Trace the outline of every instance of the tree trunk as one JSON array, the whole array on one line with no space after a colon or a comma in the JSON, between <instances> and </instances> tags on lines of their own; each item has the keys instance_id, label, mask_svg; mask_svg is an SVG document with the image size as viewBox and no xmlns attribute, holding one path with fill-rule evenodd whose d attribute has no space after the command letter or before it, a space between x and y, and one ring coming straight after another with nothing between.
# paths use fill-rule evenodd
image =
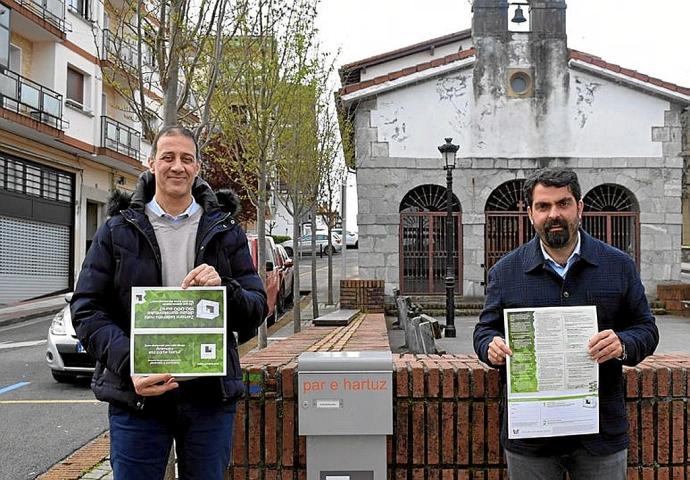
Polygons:
<instances>
[{"instance_id":1,"label":"tree trunk","mask_svg":"<svg viewBox=\"0 0 690 480\"><path fill-rule=\"evenodd\" d=\"M259 274L265 287L266 284L266 263L265 254L266 250L265 229L266 184L267 168L266 163L266 159L260 159L260 172L258 178L257 226L257 265ZM267 345L267 327L265 318L259 328L258 337L258 348L263 350Z\"/></svg>"},{"instance_id":2,"label":"tree trunk","mask_svg":"<svg viewBox=\"0 0 690 480\"><path fill-rule=\"evenodd\" d=\"M311 217L311 240L312 244L311 251L312 252L311 259L311 264L312 302L313 318L315 319L319 317L318 298L317 267L316 264L316 212L315 208L312 208Z\"/></svg>"},{"instance_id":3,"label":"tree trunk","mask_svg":"<svg viewBox=\"0 0 690 480\"><path fill-rule=\"evenodd\" d=\"M300 220L300 216L296 214L293 217L293 262L294 268L293 291L293 332L297 333L301 331L301 321L300 298L300 274L299 270L300 264L298 252L298 241L300 234L299 228ZM293 211L297 211L296 207Z\"/></svg>"},{"instance_id":4,"label":"tree trunk","mask_svg":"<svg viewBox=\"0 0 690 480\"><path fill-rule=\"evenodd\" d=\"M332 243L332 226L330 220L327 227L328 243L328 281L327 301L328 305L334 305L333 296L333 263L334 247Z\"/></svg>"}]
</instances>

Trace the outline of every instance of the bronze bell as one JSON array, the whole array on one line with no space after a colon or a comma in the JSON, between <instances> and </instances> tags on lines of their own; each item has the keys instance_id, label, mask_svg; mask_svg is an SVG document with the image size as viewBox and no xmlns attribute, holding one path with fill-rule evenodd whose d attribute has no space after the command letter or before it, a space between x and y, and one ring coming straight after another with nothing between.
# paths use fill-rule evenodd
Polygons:
<instances>
[{"instance_id":1,"label":"bronze bell","mask_svg":"<svg viewBox=\"0 0 690 480\"><path fill-rule=\"evenodd\" d=\"M520 5L518 5L515 11L514 16L511 22L516 23L523 23L527 21L527 20L524 15L523 11Z\"/></svg>"}]
</instances>

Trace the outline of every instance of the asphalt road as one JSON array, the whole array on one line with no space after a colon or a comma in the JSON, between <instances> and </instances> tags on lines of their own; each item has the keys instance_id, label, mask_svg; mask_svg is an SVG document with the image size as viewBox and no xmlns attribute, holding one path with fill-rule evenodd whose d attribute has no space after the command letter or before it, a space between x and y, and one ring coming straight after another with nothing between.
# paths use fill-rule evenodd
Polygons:
<instances>
[{"instance_id":1,"label":"asphalt road","mask_svg":"<svg viewBox=\"0 0 690 480\"><path fill-rule=\"evenodd\" d=\"M327 295L328 291L328 255L321 257L317 255L316 260L317 286L317 299L320 304L326 304L328 299ZM311 282L312 260L311 255L304 255L300 257L300 286L301 290L311 290L312 287ZM342 276L342 253L338 253L332 256L332 263L333 279L332 283L333 289L333 302L337 303L339 299L340 280ZM357 276L358 272L358 249L348 249L346 253L346 278Z\"/></svg>"},{"instance_id":2,"label":"asphalt road","mask_svg":"<svg viewBox=\"0 0 690 480\"><path fill-rule=\"evenodd\" d=\"M0 328L0 446L0 479L14 480L33 479L107 429L107 406L95 400L86 380L78 384L60 384L54 381L45 362L46 338L52 316L47 316Z\"/></svg>"}]
</instances>

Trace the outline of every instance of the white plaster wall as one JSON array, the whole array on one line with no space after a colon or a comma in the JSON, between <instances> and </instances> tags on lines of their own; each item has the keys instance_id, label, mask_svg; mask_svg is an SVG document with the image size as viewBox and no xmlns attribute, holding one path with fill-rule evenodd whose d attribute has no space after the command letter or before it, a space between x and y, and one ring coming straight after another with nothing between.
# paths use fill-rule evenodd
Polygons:
<instances>
[{"instance_id":1,"label":"white plaster wall","mask_svg":"<svg viewBox=\"0 0 690 480\"><path fill-rule=\"evenodd\" d=\"M85 74L84 101L85 113L64 105L63 110L63 117L71 122L66 134L92 145L99 145L100 120L102 81L99 67L92 62L64 47L60 46L58 52L55 69L55 77L58 90L66 101L66 88L68 64Z\"/></svg>"},{"instance_id":2,"label":"white plaster wall","mask_svg":"<svg viewBox=\"0 0 690 480\"><path fill-rule=\"evenodd\" d=\"M471 70L465 69L400 89L378 95L376 109L371 112L371 126L378 129L378 141L388 143L390 157L438 157L437 147L447 136L462 147L458 155L468 157L657 157L662 155L662 144L651 141L651 127L664 125L664 111L670 108L669 102L598 77L577 71L570 70L570 89L568 98L556 99L549 107L549 114L541 117L535 114L533 102L528 99L496 99L487 95L475 103Z\"/></svg>"},{"instance_id":3,"label":"white plaster wall","mask_svg":"<svg viewBox=\"0 0 690 480\"><path fill-rule=\"evenodd\" d=\"M98 51L92 28L92 23L86 20L78 14L73 13L70 9L66 7L66 13L65 18L72 26L72 30L67 33L67 40L75 44L92 55L98 57ZM102 18L102 13L99 7L102 3L91 0L91 7L96 10L92 10L91 16L94 20ZM100 39L100 33L97 37Z\"/></svg>"},{"instance_id":4,"label":"white plaster wall","mask_svg":"<svg viewBox=\"0 0 690 480\"><path fill-rule=\"evenodd\" d=\"M367 80L412 66L426 62L455 53L462 49L465 50L472 47L472 43L471 39L467 39L460 42L456 42L440 47L435 48L432 56L428 50L404 57L369 67L361 71L361 81Z\"/></svg>"},{"instance_id":5,"label":"white plaster wall","mask_svg":"<svg viewBox=\"0 0 690 480\"><path fill-rule=\"evenodd\" d=\"M63 93L64 89L60 90L56 81L54 73L56 58L56 50L62 47L55 43L51 42L33 42L33 54L31 59L30 72L29 78L34 81L59 93Z\"/></svg>"}]
</instances>

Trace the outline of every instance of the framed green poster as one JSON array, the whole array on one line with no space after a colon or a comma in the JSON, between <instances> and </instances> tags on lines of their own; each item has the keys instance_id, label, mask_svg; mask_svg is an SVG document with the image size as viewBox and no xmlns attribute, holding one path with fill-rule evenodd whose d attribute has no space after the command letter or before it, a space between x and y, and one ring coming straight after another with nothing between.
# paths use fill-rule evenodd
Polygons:
<instances>
[{"instance_id":1,"label":"framed green poster","mask_svg":"<svg viewBox=\"0 0 690 480\"><path fill-rule=\"evenodd\" d=\"M226 329L226 300L224 287L192 287L185 289L174 287L132 287L130 350L130 366L132 374L145 375L165 373L180 377L191 376L221 376L226 374L226 350L227 346Z\"/></svg>"}]
</instances>

